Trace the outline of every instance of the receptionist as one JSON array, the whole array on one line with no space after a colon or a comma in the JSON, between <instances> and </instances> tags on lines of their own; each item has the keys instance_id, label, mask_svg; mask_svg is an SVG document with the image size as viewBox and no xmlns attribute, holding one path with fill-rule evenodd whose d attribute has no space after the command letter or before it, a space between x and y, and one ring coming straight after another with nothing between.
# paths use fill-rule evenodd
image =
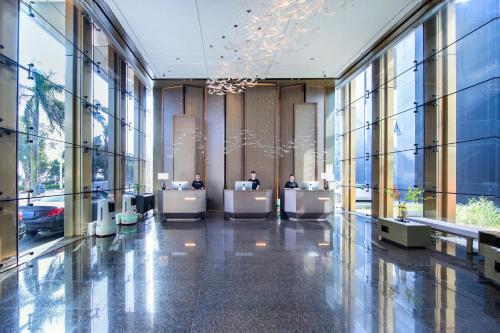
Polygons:
<instances>
[{"instance_id":1,"label":"receptionist","mask_svg":"<svg viewBox=\"0 0 500 333\"><path fill-rule=\"evenodd\" d=\"M258 190L260 186L260 182L256 175L256 173L255 171L251 171L251 176L249 180L247 180L252 182L252 190Z\"/></svg>"},{"instance_id":2,"label":"receptionist","mask_svg":"<svg viewBox=\"0 0 500 333\"><path fill-rule=\"evenodd\" d=\"M201 176L198 174L196 174L195 179L192 183L192 188L196 190L203 190L205 189L203 181L201 181Z\"/></svg>"},{"instance_id":3,"label":"receptionist","mask_svg":"<svg viewBox=\"0 0 500 333\"><path fill-rule=\"evenodd\" d=\"M285 184L284 188L285 187L287 189L294 189L299 187L298 183L296 182L293 174L290 174L289 179Z\"/></svg>"}]
</instances>

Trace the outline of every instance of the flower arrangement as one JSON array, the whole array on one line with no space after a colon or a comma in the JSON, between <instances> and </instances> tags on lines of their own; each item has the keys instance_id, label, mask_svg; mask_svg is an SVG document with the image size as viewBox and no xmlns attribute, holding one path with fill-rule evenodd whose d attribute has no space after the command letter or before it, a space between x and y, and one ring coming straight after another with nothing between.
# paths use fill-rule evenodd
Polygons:
<instances>
[{"instance_id":1,"label":"flower arrangement","mask_svg":"<svg viewBox=\"0 0 500 333\"><path fill-rule=\"evenodd\" d=\"M391 189L387 190L389 194L393 200L398 202L398 214L396 219L400 221L406 221L408 214L408 210L407 203L412 202L420 202L423 198L423 192L422 188L409 186L405 198L405 200L401 200L401 192L396 189Z\"/></svg>"}]
</instances>

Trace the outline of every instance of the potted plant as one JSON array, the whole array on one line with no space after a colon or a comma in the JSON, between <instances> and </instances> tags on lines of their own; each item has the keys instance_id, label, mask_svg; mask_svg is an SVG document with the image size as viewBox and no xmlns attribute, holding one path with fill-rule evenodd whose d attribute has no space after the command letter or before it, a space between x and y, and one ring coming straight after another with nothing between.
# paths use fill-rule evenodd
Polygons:
<instances>
[{"instance_id":1,"label":"potted plant","mask_svg":"<svg viewBox=\"0 0 500 333\"><path fill-rule=\"evenodd\" d=\"M395 189L388 190L390 195L393 200L398 202L398 214L396 219L403 222L407 221L408 213L408 203L416 203L420 202L423 198L423 190L418 187L409 186L405 198L405 200L401 200L401 193L399 190Z\"/></svg>"},{"instance_id":2,"label":"potted plant","mask_svg":"<svg viewBox=\"0 0 500 333\"><path fill-rule=\"evenodd\" d=\"M416 213L415 210L418 209L419 204L424 200L423 196L424 192L422 188L409 186L405 197L405 201L407 204L408 215L411 212ZM420 204L420 209L422 209L421 206Z\"/></svg>"},{"instance_id":3,"label":"potted plant","mask_svg":"<svg viewBox=\"0 0 500 333\"><path fill-rule=\"evenodd\" d=\"M401 201L401 193L399 190L395 189L391 189L387 191L389 192L389 194L393 200L398 202L398 214L396 218L396 220L401 221L405 221L407 216L407 208L406 203Z\"/></svg>"}]
</instances>

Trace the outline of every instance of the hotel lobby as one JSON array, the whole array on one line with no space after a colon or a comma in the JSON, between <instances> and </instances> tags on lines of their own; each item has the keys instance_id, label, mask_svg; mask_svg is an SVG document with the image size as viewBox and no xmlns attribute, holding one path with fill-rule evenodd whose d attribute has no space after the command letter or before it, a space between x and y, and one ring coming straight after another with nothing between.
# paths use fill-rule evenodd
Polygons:
<instances>
[{"instance_id":1,"label":"hotel lobby","mask_svg":"<svg viewBox=\"0 0 500 333\"><path fill-rule=\"evenodd\" d=\"M0 196L0 332L456 332L499 331L500 318L500 0L271 0L267 1L175 0L0 0Z\"/></svg>"}]
</instances>

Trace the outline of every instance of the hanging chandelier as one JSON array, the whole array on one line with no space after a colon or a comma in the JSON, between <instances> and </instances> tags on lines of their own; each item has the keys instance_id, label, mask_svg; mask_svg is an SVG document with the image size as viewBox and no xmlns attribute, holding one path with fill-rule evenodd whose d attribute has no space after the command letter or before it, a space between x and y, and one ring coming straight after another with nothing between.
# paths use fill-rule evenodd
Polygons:
<instances>
[{"instance_id":1,"label":"hanging chandelier","mask_svg":"<svg viewBox=\"0 0 500 333\"><path fill-rule=\"evenodd\" d=\"M234 33L221 35L222 41L221 49L225 51L231 51L231 55L223 54L214 69L214 73L210 75L207 67L207 77L206 86L210 94L223 95L230 93L241 93L257 84L257 78L264 79L269 76L271 67L278 64L278 54L284 57L309 47L308 32L319 32L322 17L336 14L347 6L346 1L336 2L332 5L332 9L327 8L327 0L271 0L269 1L252 2L253 8L245 10L244 17L237 16L230 19L236 22L245 22L245 25L234 24ZM212 43L209 48L213 48Z\"/></svg>"},{"instance_id":2,"label":"hanging chandelier","mask_svg":"<svg viewBox=\"0 0 500 333\"><path fill-rule=\"evenodd\" d=\"M247 88L254 87L257 83L257 79L243 78L229 78L225 79L217 78L212 79L208 79L206 85L210 94L223 95L230 93L240 93L245 92Z\"/></svg>"}]
</instances>

